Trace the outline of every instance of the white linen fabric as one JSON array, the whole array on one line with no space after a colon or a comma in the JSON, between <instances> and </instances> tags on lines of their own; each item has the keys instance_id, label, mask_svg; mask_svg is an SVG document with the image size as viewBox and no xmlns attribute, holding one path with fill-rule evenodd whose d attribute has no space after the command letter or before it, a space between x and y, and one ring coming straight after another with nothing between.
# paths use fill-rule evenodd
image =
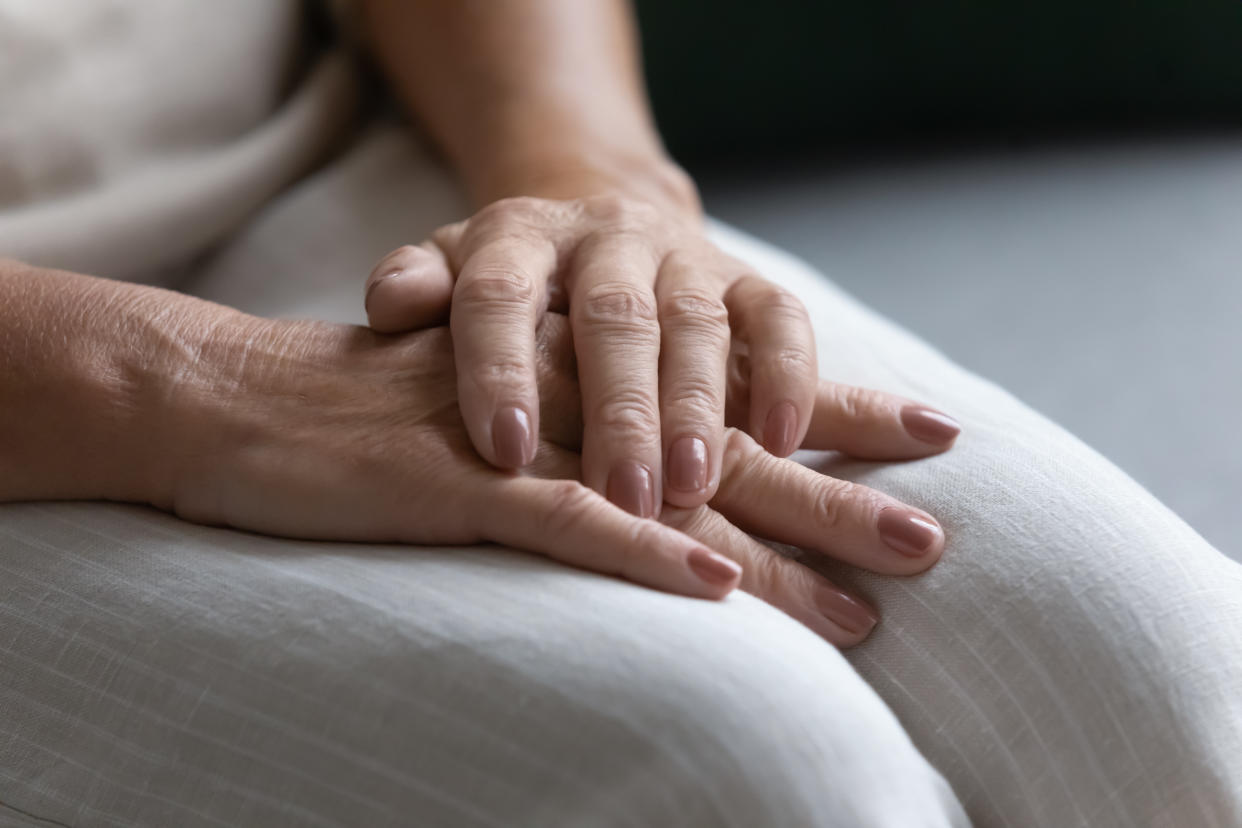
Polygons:
<instances>
[{"instance_id":1,"label":"white linen fabric","mask_svg":"<svg viewBox=\"0 0 1242 828\"><path fill-rule=\"evenodd\" d=\"M805 455L818 468L892 493L939 516L950 540L943 561L925 575L903 579L856 574L808 559L876 601L885 618L869 641L844 657L776 610L743 593L716 604L664 595L506 550L372 547L285 541L192 526L142 508L97 504L17 504L0 507L0 607L5 619L0 647L0 815L20 826L25 814L70 825L348 824L523 825L961 825L1002 826L1229 826L1242 824L1242 571L1104 459L1012 398L853 302L805 265L731 229L715 226L716 240L804 298L812 312L824 375L923 399L960 417L966 430L951 453L907 464L860 463L829 455ZM352 152L275 203L202 269L195 292L258 312L358 321L364 272L381 253L463 213L450 181L399 128L372 131Z\"/></svg>"},{"instance_id":2,"label":"white linen fabric","mask_svg":"<svg viewBox=\"0 0 1242 828\"><path fill-rule=\"evenodd\" d=\"M791 619L746 595L719 605L666 595L506 550L389 548L290 542L192 526L140 508L73 504L0 506L0 612L4 618L0 649L0 824L96 826L748 826L771 825L961 826L967 824L946 783L915 750L892 714L838 652Z\"/></svg>"},{"instance_id":3,"label":"white linen fabric","mask_svg":"<svg viewBox=\"0 0 1242 828\"><path fill-rule=\"evenodd\" d=\"M316 36L303 0L216 0L210 3L187 0L57 0L53 2L0 1L0 255L105 276L171 284L181 277L184 266L326 156L348 130L356 104L355 73L343 50Z\"/></svg>"},{"instance_id":4,"label":"white linen fabric","mask_svg":"<svg viewBox=\"0 0 1242 828\"><path fill-rule=\"evenodd\" d=\"M885 615L870 641L843 656L778 611L743 593L717 604L672 597L505 549L406 548L293 542L189 525L144 508L101 504L7 504L0 516L0 825L716 825L943 826L1232 826L1242 824L1242 572L1109 463L1039 415L854 302L805 265L730 228L712 227L720 244L805 299L815 324L824 376L907 394L953 413L966 429L952 452L917 462L888 465L806 454L805 463L891 493L940 517L950 540L943 561L926 575L906 579L871 577L806 558L870 597ZM184 268L191 291L256 313L360 321L362 277L379 255L467 212L455 185L402 128L375 127L334 163L243 220L322 156L354 97L345 60L312 55L281 84L248 88L233 73L192 61L210 53L270 75L294 3L227 5L268 37L229 39L189 1L71 0L85 17L58 16L46 5L0 0L0 32L25 32L0 48L0 253L88 272L153 279ZM132 95L92 111L91 129L66 116L101 87L84 79L63 23L94 20L79 32L125 66L169 37L175 54L220 86L175 102L159 97L156 73L125 69ZM55 104L21 97L25 73L41 66L68 80ZM50 121L36 139L10 117L12 100ZM57 33L55 59L18 49L32 32ZM200 133L214 108L235 112L227 130ZM232 228L241 228L206 261L197 256ZM155 6L170 10L157 27L142 28Z\"/></svg>"}]
</instances>

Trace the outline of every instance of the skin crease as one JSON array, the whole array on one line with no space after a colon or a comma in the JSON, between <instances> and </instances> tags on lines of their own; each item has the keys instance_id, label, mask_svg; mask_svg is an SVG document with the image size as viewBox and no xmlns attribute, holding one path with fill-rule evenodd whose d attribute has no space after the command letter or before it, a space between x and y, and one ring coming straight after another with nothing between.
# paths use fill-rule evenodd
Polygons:
<instances>
[{"instance_id":1,"label":"skin crease","mask_svg":"<svg viewBox=\"0 0 1242 828\"><path fill-rule=\"evenodd\" d=\"M529 421L531 436L539 430L533 358L534 329L546 309L565 309L573 322L575 349L583 370L585 410L584 480L590 487L643 515L657 514L662 502L688 507L708 502L719 484L724 440L725 359L733 336L749 341L755 380L745 429L775 455L788 456L807 434L817 381L816 355L810 322L799 300L719 251L705 237L695 184L667 157L653 124L643 88L631 10L623 0L369 1L362 3L364 30L399 94L458 169L481 211L467 222L441 229L425 246L397 250L378 265L368 286L367 306L372 327L384 331L412 330L449 316L456 348L463 417L480 456L505 469L528 463L534 446L516 423Z\"/></svg>"},{"instance_id":2,"label":"skin crease","mask_svg":"<svg viewBox=\"0 0 1242 828\"><path fill-rule=\"evenodd\" d=\"M493 541L524 548L575 565L691 596L717 599L737 585L775 604L839 646L858 642L874 625L875 611L805 567L775 554L746 535L747 531L802 546L878 572L910 575L933 565L943 547L943 537L917 559L899 553L877 535L878 515L908 508L880 492L827 478L765 452L740 430L727 431L723 479L711 506L666 509L659 522L634 518L575 481L580 472L581 411L567 319L550 313L541 326L538 352L544 429L535 462L523 477L493 469L474 453L457 412L451 336L445 327L391 337L357 327L315 322L265 320L169 291L0 262L0 318L3 398L16 402L0 410L0 499L103 499L149 503L189 520L290 537L447 544ZM816 447L856 451L881 435L887 456L926 456L944 449L909 436L900 420L909 400L823 383L817 400ZM692 558L707 547L741 564L724 580L702 578ZM744 409L749 370L740 343L730 366L732 394Z\"/></svg>"}]
</instances>

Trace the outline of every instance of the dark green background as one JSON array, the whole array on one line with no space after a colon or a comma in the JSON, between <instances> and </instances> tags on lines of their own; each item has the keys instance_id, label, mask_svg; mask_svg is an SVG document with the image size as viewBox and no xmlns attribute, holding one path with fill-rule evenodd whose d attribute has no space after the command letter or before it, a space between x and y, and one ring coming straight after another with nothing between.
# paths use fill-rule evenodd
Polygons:
<instances>
[{"instance_id":1,"label":"dark green background","mask_svg":"<svg viewBox=\"0 0 1242 828\"><path fill-rule=\"evenodd\" d=\"M649 85L661 130L675 156L695 158L809 148L831 143L1001 129L1020 132L1050 127L1219 122L1242 123L1242 0L1132 0L1013 2L1005 0L874 0L870 2L742 2L734 0L637 0Z\"/></svg>"}]
</instances>

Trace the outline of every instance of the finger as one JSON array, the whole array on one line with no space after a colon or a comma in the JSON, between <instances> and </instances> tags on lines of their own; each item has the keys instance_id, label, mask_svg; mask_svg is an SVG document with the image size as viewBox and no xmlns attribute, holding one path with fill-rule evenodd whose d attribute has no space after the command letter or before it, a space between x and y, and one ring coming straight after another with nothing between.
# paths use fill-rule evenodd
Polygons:
<instances>
[{"instance_id":1,"label":"finger","mask_svg":"<svg viewBox=\"0 0 1242 828\"><path fill-rule=\"evenodd\" d=\"M706 261L675 252L665 257L659 268L655 290L661 334L659 365L660 413L664 466L664 497L669 503L683 507L701 506L713 496L718 485L723 444L726 372L731 336L727 310L722 300L722 281L710 273Z\"/></svg>"},{"instance_id":2,"label":"finger","mask_svg":"<svg viewBox=\"0 0 1242 828\"><path fill-rule=\"evenodd\" d=\"M819 450L838 450L855 457L882 460L911 459L941 453L952 446L961 429L957 421L943 413L905 398L883 392L820 380L811 424L801 447Z\"/></svg>"},{"instance_id":3,"label":"finger","mask_svg":"<svg viewBox=\"0 0 1242 828\"><path fill-rule=\"evenodd\" d=\"M734 332L748 344L751 378L748 430L770 452L781 457L788 456L801 444L810 422L818 378L814 336L807 313L800 300L781 288L756 276L748 275L739 279L730 287L725 298Z\"/></svg>"},{"instance_id":4,"label":"finger","mask_svg":"<svg viewBox=\"0 0 1242 828\"><path fill-rule=\"evenodd\" d=\"M819 450L836 450L855 457L882 460L914 459L939 453L951 448L962 427L952 417L937 410L893 394L834 383L820 379L810 425L800 448ZM726 426L745 429L749 421L750 403L750 371L748 350L745 344L734 338L731 344L727 373Z\"/></svg>"},{"instance_id":5,"label":"finger","mask_svg":"<svg viewBox=\"0 0 1242 828\"><path fill-rule=\"evenodd\" d=\"M579 372L585 428L583 439L583 482L634 515L655 517L662 501L661 444L658 383L660 335L653 285L657 263L654 253L643 241L617 234L588 237L578 249L569 287L570 317Z\"/></svg>"},{"instance_id":6,"label":"finger","mask_svg":"<svg viewBox=\"0 0 1242 828\"><path fill-rule=\"evenodd\" d=\"M480 532L490 540L536 552L568 564L604 574L616 575L642 585L678 594L709 599L721 599L736 587L742 573L741 566L675 529L630 514L575 480L546 480L519 476L495 479L485 490L480 517Z\"/></svg>"},{"instance_id":7,"label":"finger","mask_svg":"<svg viewBox=\"0 0 1242 828\"><path fill-rule=\"evenodd\" d=\"M826 578L794 560L783 556L753 539L709 507L695 509L665 508L662 521L729 557L742 566L741 588L786 613L837 647L853 646L863 640L875 626L879 618L878 612L866 601L845 591Z\"/></svg>"},{"instance_id":8,"label":"finger","mask_svg":"<svg viewBox=\"0 0 1242 828\"><path fill-rule=\"evenodd\" d=\"M709 507L704 506L691 509L666 507L661 514L661 522L695 539L740 565L742 569L741 588L785 612L837 646L852 646L866 637L878 621L878 613L868 602L843 590L822 575L756 541ZM529 470L532 474L551 479L574 479L580 470L580 458L574 453L544 444Z\"/></svg>"},{"instance_id":9,"label":"finger","mask_svg":"<svg viewBox=\"0 0 1242 828\"><path fill-rule=\"evenodd\" d=\"M483 242L464 260L457 279L450 314L461 413L474 447L489 463L500 468L515 469L527 465L534 457L539 416L535 361L535 329L543 306L546 284L555 267L555 248L530 237L499 234Z\"/></svg>"},{"instance_id":10,"label":"finger","mask_svg":"<svg viewBox=\"0 0 1242 828\"><path fill-rule=\"evenodd\" d=\"M937 561L944 547L944 534L934 517L875 490L822 475L795 462L774 457L763 450L744 433L733 428L727 432L721 484L711 505L743 530L777 541L811 549L856 566L883 574L912 574L925 570Z\"/></svg>"},{"instance_id":11,"label":"finger","mask_svg":"<svg viewBox=\"0 0 1242 828\"><path fill-rule=\"evenodd\" d=\"M366 280L364 304L370 328L381 333L394 333L415 330L442 324L448 317L454 285L452 273L441 249L429 241L420 246L403 246L386 255L374 268Z\"/></svg>"}]
</instances>

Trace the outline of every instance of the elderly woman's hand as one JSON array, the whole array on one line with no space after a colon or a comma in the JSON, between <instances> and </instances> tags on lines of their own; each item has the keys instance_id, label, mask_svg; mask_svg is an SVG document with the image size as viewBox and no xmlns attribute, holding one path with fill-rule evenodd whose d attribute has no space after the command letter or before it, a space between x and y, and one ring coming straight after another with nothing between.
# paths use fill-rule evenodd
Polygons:
<instances>
[{"instance_id":1,"label":"elderly woman's hand","mask_svg":"<svg viewBox=\"0 0 1242 828\"><path fill-rule=\"evenodd\" d=\"M538 349L531 355L543 402L542 432L525 475L497 470L478 457L460 420L450 331L443 328L391 337L360 328L319 323L262 320L238 314L215 320L208 340L167 373L178 378L168 395L163 420L178 423L177 451L168 453L167 488L157 502L189 520L302 538L435 544L504 543L663 590L705 598L721 598L738 584L791 614L831 641L843 645L858 641L875 625L875 611L812 571L754 541L746 532L813 550L873 571L899 575L920 572L938 560L944 538L933 517L873 490L825 477L765 452L743 432L729 428L721 437L720 484L710 507L664 509L661 522L634 517L579 483L582 418L566 318L548 313L539 327ZM809 446L883 457L923 456L940 450L907 434L902 424L903 399L823 383L809 426ZM744 361L733 361L734 400L746 405Z\"/></svg>"},{"instance_id":2,"label":"elderly woman's hand","mask_svg":"<svg viewBox=\"0 0 1242 828\"><path fill-rule=\"evenodd\" d=\"M535 459L540 428L534 331L546 312L568 311L579 365L585 421L582 467L583 482L635 515L655 516L663 500L688 508L711 500L724 472L726 358L732 336L747 343L753 378L749 409L739 425L775 455L788 456L802 441L810 424L817 379L813 333L800 300L760 277L706 239L692 211L658 207L655 202L612 193L564 200L525 197L497 200L467 221L440 229L422 247L405 246L384 257L367 282L366 304L370 326L380 332L406 331L439 321L449 304L461 410L473 446L492 466L519 469Z\"/></svg>"}]
</instances>

